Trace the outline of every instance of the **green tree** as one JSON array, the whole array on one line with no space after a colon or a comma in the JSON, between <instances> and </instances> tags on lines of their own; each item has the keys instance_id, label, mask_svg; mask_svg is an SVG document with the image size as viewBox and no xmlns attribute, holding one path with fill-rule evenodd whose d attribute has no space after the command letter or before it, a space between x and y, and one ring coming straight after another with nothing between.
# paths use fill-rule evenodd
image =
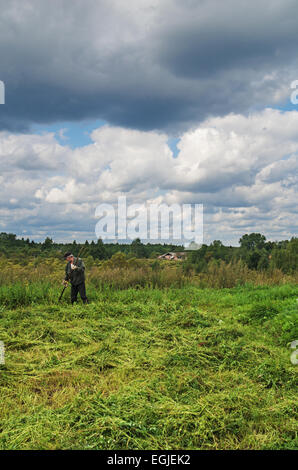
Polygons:
<instances>
[{"instance_id":1,"label":"green tree","mask_svg":"<svg viewBox=\"0 0 298 470\"><path fill-rule=\"evenodd\" d=\"M136 238L131 244L130 249L131 253L133 253L135 257L140 258L146 257L146 250L144 244L141 242L140 238Z\"/></svg>"},{"instance_id":2,"label":"green tree","mask_svg":"<svg viewBox=\"0 0 298 470\"><path fill-rule=\"evenodd\" d=\"M239 241L241 248L249 251L257 249L261 249L265 247L266 237L263 235L259 233L253 233L249 234L246 234L241 237Z\"/></svg>"},{"instance_id":3,"label":"green tree","mask_svg":"<svg viewBox=\"0 0 298 470\"><path fill-rule=\"evenodd\" d=\"M47 250L51 249L53 245L53 240L51 238L47 237L43 243L43 248Z\"/></svg>"}]
</instances>

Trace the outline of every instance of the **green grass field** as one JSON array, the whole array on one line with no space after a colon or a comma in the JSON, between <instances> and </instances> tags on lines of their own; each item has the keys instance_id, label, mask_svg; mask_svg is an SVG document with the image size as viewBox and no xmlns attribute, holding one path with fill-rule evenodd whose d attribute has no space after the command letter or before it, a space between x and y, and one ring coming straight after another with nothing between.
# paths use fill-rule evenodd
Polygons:
<instances>
[{"instance_id":1,"label":"green grass field","mask_svg":"<svg viewBox=\"0 0 298 470\"><path fill-rule=\"evenodd\" d=\"M298 287L293 284L273 287L237 287L229 289L199 289L192 286L183 288L107 290L91 295L93 302L85 308L81 304L71 307L66 298L60 307L55 301L56 293L38 296L39 301L34 303L34 296L26 303L26 293L21 295L16 286L3 287L0 293L0 340L4 341L6 349L6 365L0 367L0 449L297 449L297 366L291 363L289 342L298 339ZM9 295L15 295L15 301L5 302Z\"/></svg>"}]
</instances>

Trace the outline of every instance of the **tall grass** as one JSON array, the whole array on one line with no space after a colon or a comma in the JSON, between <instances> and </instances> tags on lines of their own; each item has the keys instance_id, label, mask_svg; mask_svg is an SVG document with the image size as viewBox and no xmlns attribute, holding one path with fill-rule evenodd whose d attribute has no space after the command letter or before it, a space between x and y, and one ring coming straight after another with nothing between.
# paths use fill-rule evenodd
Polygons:
<instances>
[{"instance_id":1,"label":"tall grass","mask_svg":"<svg viewBox=\"0 0 298 470\"><path fill-rule=\"evenodd\" d=\"M181 287L187 284L188 280L181 270L165 267L164 269L154 270L147 266L134 268L106 268L104 267L100 269L96 268L92 268L90 272L89 279L92 284L98 287L109 286L118 289L126 289L130 287L137 287L135 288L146 287L158 288L165 287Z\"/></svg>"},{"instance_id":2,"label":"tall grass","mask_svg":"<svg viewBox=\"0 0 298 470\"><path fill-rule=\"evenodd\" d=\"M18 282L9 285L5 285L0 287L0 304L13 308L23 305L29 305L33 303L39 303L50 302L54 301L58 299L58 290L52 288L51 283L47 281L42 281L40 282L25 284Z\"/></svg>"},{"instance_id":3,"label":"tall grass","mask_svg":"<svg viewBox=\"0 0 298 470\"><path fill-rule=\"evenodd\" d=\"M88 296L95 301L101 293L107 289L120 290L132 288L139 289L149 288L154 289L182 288L190 285L201 288L231 288L248 284L255 286L270 285L295 284L298 280L298 274L286 275L278 269L260 272L250 270L241 261L226 263L222 261L218 264L210 263L205 273L196 274L190 270L183 269L183 263L163 262L153 262L149 260L128 260L119 257L118 264L114 260L87 268L87 282ZM0 273L0 304L13 307L35 303L56 302L61 292L61 281L64 276L64 264L58 260L53 263L45 261L41 263L29 262L26 266L10 263L3 263L3 268ZM65 299L69 298L68 290L65 292Z\"/></svg>"},{"instance_id":4,"label":"tall grass","mask_svg":"<svg viewBox=\"0 0 298 470\"><path fill-rule=\"evenodd\" d=\"M268 271L260 271L250 270L245 263L240 260L227 263L221 260L219 263L209 263L206 274L204 273L198 276L201 286L217 288L229 288L248 283L255 285L279 285L285 283L294 282L298 282L298 274L290 276L285 274L280 270L276 269L272 269Z\"/></svg>"}]
</instances>

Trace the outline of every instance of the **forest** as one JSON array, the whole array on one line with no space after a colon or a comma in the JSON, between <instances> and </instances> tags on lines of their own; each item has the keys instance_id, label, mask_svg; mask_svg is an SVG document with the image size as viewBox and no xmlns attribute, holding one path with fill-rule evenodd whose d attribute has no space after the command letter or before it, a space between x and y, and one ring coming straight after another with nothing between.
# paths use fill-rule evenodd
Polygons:
<instances>
[{"instance_id":1,"label":"forest","mask_svg":"<svg viewBox=\"0 0 298 470\"><path fill-rule=\"evenodd\" d=\"M265 271L276 268L286 274L292 274L298 270L298 238L280 241L266 241L266 237L259 233L244 234L240 239L238 247L226 246L219 240L215 240L209 245L203 244L200 249L193 251L187 251L183 266L186 271L193 270L197 273L206 272L211 265L218 266L221 262L228 263L240 261L250 270ZM118 253L122 253L129 259L133 258L140 259L156 259L159 255L169 252L182 252L186 249L182 245L144 243L138 238L130 244L110 243L105 243L100 239L82 244L75 241L71 243L56 243L48 236L42 243L23 238L19 239L15 234L1 232L0 237L0 256L26 264L31 259L56 258L61 259L66 251L71 251L75 255L82 251L84 258L89 260L89 264L98 261L108 260Z\"/></svg>"}]
</instances>

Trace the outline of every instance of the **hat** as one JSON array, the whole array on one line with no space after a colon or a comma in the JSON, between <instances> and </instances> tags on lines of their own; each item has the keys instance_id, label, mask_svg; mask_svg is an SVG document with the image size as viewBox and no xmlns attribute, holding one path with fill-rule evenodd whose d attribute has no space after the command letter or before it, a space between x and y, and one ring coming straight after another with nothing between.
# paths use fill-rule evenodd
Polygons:
<instances>
[{"instance_id":1,"label":"hat","mask_svg":"<svg viewBox=\"0 0 298 470\"><path fill-rule=\"evenodd\" d=\"M70 252L66 252L64 255L64 257L65 259L69 257L69 256L73 256L74 255Z\"/></svg>"}]
</instances>

